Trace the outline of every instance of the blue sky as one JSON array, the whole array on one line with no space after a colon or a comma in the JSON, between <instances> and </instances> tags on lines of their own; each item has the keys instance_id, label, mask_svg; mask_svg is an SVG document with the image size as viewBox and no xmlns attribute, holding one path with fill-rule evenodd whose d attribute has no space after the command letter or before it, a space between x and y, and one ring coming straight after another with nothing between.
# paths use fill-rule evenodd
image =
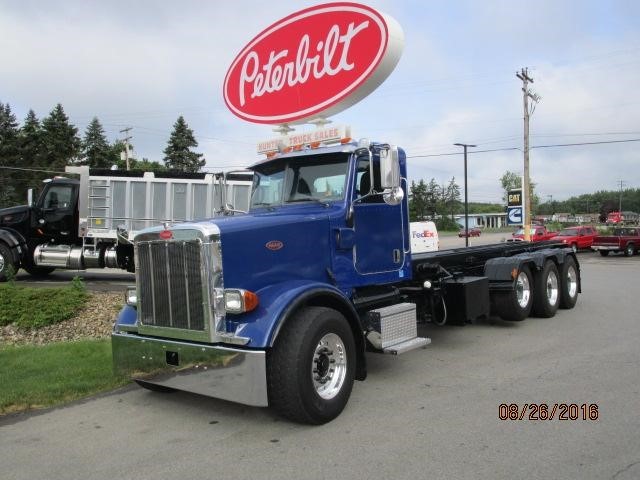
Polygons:
<instances>
[{"instance_id":1,"label":"blue sky","mask_svg":"<svg viewBox=\"0 0 640 480\"><path fill-rule=\"evenodd\" d=\"M443 155L461 150L452 143L476 143L478 150L513 149L469 155L469 200L500 202L499 177L507 170L522 172L522 93L515 72L526 66L534 79L533 90L542 97L531 120L532 146L640 139L640 1L395 1L363 2L394 17L404 29L406 46L397 68L380 88L358 104L332 118L335 123L351 125L353 135L398 144L407 150L411 180L447 182L453 175L462 186L463 172L462 155ZM0 102L8 103L21 121L31 107L42 119L59 101L82 134L93 115L99 118L112 141L125 126L131 126L137 156L159 161L177 116L183 115L194 131L211 170L249 165L257 160L256 142L274 136L269 126L246 123L227 111L222 98L222 85L227 68L246 43L261 30L286 15L319 2L254 0L157 2L85 1L0 1ZM531 150L531 174L542 200L566 198L578 193L617 189L620 179L630 188L640 188L640 141Z\"/></svg>"}]
</instances>

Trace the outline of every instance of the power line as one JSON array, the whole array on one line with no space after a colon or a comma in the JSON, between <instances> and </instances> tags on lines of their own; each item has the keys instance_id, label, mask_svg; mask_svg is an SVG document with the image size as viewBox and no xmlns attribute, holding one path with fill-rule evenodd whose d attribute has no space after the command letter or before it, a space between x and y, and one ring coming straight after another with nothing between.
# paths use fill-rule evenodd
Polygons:
<instances>
[{"instance_id":1,"label":"power line","mask_svg":"<svg viewBox=\"0 0 640 480\"><path fill-rule=\"evenodd\" d=\"M530 147L533 148L550 148L557 147L578 146L587 145L610 144L635 142L640 141L640 138L634 138L636 139L614 140L605 141L589 142L569 143L563 144L541 145L535 146Z\"/></svg>"},{"instance_id":2,"label":"power line","mask_svg":"<svg viewBox=\"0 0 640 480\"><path fill-rule=\"evenodd\" d=\"M74 173L56 171L50 170L40 169L28 168L18 167L0 166L0 169L3 169L19 171L40 172L46 173L63 174L72 174Z\"/></svg>"},{"instance_id":3,"label":"power line","mask_svg":"<svg viewBox=\"0 0 640 480\"><path fill-rule=\"evenodd\" d=\"M563 147L576 146L623 143L634 142L639 142L640 138L633 138L635 139L616 140L589 142L583 142L559 144L539 145L530 146L530 149L546 148ZM407 156L407 158L418 158L435 157L446 156L459 155L459 152L452 152L450 153L431 154ZM473 153L481 153L505 151L509 151L516 150L521 151L521 149L517 147L509 147L507 148L480 150L474 150Z\"/></svg>"}]
</instances>

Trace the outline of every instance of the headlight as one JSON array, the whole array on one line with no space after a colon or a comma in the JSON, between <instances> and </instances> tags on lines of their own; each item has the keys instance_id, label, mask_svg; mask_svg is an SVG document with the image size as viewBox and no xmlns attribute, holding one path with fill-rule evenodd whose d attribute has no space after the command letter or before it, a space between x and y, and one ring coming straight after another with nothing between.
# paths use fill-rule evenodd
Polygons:
<instances>
[{"instance_id":1,"label":"headlight","mask_svg":"<svg viewBox=\"0 0 640 480\"><path fill-rule=\"evenodd\" d=\"M125 294L125 303L130 306L134 306L133 307L137 306L137 290L136 286L127 286Z\"/></svg>"},{"instance_id":2,"label":"headlight","mask_svg":"<svg viewBox=\"0 0 640 480\"><path fill-rule=\"evenodd\" d=\"M253 310L258 306L259 302L258 296L253 292L242 289L224 289L224 299L225 309L227 313L244 313Z\"/></svg>"}]
</instances>

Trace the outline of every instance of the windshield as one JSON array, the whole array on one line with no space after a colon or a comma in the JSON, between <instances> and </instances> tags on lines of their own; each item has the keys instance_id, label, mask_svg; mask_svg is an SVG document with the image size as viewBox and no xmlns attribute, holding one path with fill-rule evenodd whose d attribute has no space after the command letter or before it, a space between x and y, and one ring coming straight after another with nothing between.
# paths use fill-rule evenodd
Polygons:
<instances>
[{"instance_id":1,"label":"windshield","mask_svg":"<svg viewBox=\"0 0 640 480\"><path fill-rule=\"evenodd\" d=\"M311 201L326 202L340 200L344 198L347 173L348 169L348 155L342 154L333 154L314 157L301 157L272 162L255 168L250 208L268 207L285 203L293 203Z\"/></svg>"}]
</instances>

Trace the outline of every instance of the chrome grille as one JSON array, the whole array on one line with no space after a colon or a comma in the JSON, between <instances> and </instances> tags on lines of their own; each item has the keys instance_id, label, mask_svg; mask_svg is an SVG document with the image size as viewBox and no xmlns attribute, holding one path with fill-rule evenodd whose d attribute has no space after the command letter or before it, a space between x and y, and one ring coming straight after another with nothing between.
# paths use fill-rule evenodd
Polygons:
<instances>
[{"instance_id":1,"label":"chrome grille","mask_svg":"<svg viewBox=\"0 0 640 480\"><path fill-rule=\"evenodd\" d=\"M141 325L197 331L204 331L206 324L206 306L203 296L207 286L203 284L202 243L198 240L186 241L159 241L139 242L136 246L137 272L139 295L139 317Z\"/></svg>"}]
</instances>

